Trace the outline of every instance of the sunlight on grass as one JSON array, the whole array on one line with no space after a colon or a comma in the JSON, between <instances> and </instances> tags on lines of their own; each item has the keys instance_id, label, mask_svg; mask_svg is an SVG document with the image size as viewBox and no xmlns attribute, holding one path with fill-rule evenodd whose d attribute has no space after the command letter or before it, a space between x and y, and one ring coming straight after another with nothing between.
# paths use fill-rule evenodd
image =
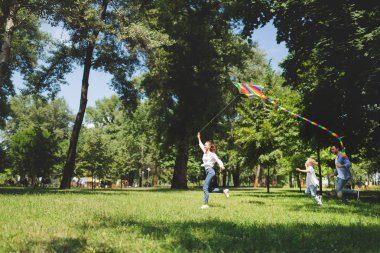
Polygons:
<instances>
[{"instance_id":1,"label":"sunlight on grass","mask_svg":"<svg viewBox=\"0 0 380 253\"><path fill-rule=\"evenodd\" d=\"M223 194L212 194L210 200L211 209L205 210L198 209L202 203L202 190L172 191L168 189L144 190L82 190L61 191L57 190L40 190L36 191L19 189L0 188L0 228L1 252L15 251L42 252L165 252L244 252L267 251L281 252L308 251L320 252L327 251L350 252L356 251L375 252L379 250L380 226L380 213L379 192L368 192L361 202L341 203L333 199L324 198L324 207L319 207L314 204L312 199L297 191L284 189L274 189L272 193L267 194L262 190L242 189L232 190L230 199L226 199Z\"/></svg>"}]
</instances>

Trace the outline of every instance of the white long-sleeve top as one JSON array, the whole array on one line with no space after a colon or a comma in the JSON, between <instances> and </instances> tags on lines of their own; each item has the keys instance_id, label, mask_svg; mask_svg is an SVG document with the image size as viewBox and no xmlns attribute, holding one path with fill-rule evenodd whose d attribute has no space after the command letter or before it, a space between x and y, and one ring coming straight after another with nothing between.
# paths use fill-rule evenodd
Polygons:
<instances>
[{"instance_id":1,"label":"white long-sleeve top","mask_svg":"<svg viewBox=\"0 0 380 253\"><path fill-rule=\"evenodd\" d=\"M313 186L318 186L319 182L317 178L313 167L311 166L310 166L306 168L307 173L306 180L306 187Z\"/></svg>"},{"instance_id":2,"label":"white long-sleeve top","mask_svg":"<svg viewBox=\"0 0 380 253\"><path fill-rule=\"evenodd\" d=\"M214 152L208 151L207 153L204 144L200 141L199 140L199 145L202 150L204 153L202 158L203 162L203 163L201 166L205 168L206 170L214 167L215 161L221 168L225 167L223 163Z\"/></svg>"}]
</instances>

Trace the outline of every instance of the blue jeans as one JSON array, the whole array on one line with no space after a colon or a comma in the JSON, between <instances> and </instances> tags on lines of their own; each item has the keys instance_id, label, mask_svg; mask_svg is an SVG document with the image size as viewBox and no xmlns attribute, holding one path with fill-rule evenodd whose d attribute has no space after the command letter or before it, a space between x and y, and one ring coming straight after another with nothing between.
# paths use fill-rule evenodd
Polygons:
<instances>
[{"instance_id":1,"label":"blue jeans","mask_svg":"<svg viewBox=\"0 0 380 253\"><path fill-rule=\"evenodd\" d=\"M213 168L210 168L206 170L206 177L204 183L203 189L204 195L204 204L208 204L209 195L210 191L209 190L210 184L213 178L214 176L215 178L215 172ZM210 192L215 193L222 193L223 191L223 189L219 188L215 188Z\"/></svg>"},{"instance_id":2,"label":"blue jeans","mask_svg":"<svg viewBox=\"0 0 380 253\"><path fill-rule=\"evenodd\" d=\"M315 200L318 204L319 200L317 196L317 187L313 185L306 188L308 189L305 190L305 194L311 195L314 200Z\"/></svg>"},{"instance_id":3,"label":"blue jeans","mask_svg":"<svg viewBox=\"0 0 380 253\"><path fill-rule=\"evenodd\" d=\"M338 177L337 176L336 183L336 190L337 192L342 191L340 192L346 193L357 194L357 191L349 189L345 189L344 187L345 187L349 180L350 179L347 179L345 180Z\"/></svg>"}]
</instances>

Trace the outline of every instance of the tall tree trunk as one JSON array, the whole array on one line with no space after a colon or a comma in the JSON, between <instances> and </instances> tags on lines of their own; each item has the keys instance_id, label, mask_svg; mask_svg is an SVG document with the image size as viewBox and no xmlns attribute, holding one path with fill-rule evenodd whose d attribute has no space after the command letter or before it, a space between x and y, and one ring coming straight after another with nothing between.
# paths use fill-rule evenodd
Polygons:
<instances>
[{"instance_id":1,"label":"tall tree trunk","mask_svg":"<svg viewBox=\"0 0 380 253\"><path fill-rule=\"evenodd\" d=\"M182 137L179 141L177 149L177 153L174 172L171 187L173 189L187 189L187 164L188 160L189 142L187 136L186 138L186 133L184 130L184 133Z\"/></svg>"},{"instance_id":2,"label":"tall tree trunk","mask_svg":"<svg viewBox=\"0 0 380 253\"><path fill-rule=\"evenodd\" d=\"M222 186L225 187L226 187L227 177L227 169L223 171L222 174Z\"/></svg>"},{"instance_id":3,"label":"tall tree trunk","mask_svg":"<svg viewBox=\"0 0 380 253\"><path fill-rule=\"evenodd\" d=\"M226 170L227 176L227 187L229 187L230 183L231 169L233 169L233 167L229 167L227 171Z\"/></svg>"},{"instance_id":4,"label":"tall tree trunk","mask_svg":"<svg viewBox=\"0 0 380 253\"><path fill-rule=\"evenodd\" d=\"M271 192L270 191L270 170L268 165L267 170L266 183L267 189L267 193Z\"/></svg>"},{"instance_id":5,"label":"tall tree trunk","mask_svg":"<svg viewBox=\"0 0 380 253\"><path fill-rule=\"evenodd\" d=\"M127 174L128 186L130 186L134 187L135 172L133 171L134 172L130 172Z\"/></svg>"},{"instance_id":6,"label":"tall tree trunk","mask_svg":"<svg viewBox=\"0 0 380 253\"><path fill-rule=\"evenodd\" d=\"M302 192L302 188L301 184L300 173L297 173L297 182L300 192Z\"/></svg>"},{"instance_id":7,"label":"tall tree trunk","mask_svg":"<svg viewBox=\"0 0 380 253\"><path fill-rule=\"evenodd\" d=\"M318 162L319 174L319 181L320 191L320 195L322 195L322 175L321 166L320 153L320 149L318 146L317 151L317 158Z\"/></svg>"},{"instance_id":8,"label":"tall tree trunk","mask_svg":"<svg viewBox=\"0 0 380 253\"><path fill-rule=\"evenodd\" d=\"M255 181L254 186L256 188L257 188L259 183L260 173L261 167L259 163L257 166Z\"/></svg>"},{"instance_id":9,"label":"tall tree trunk","mask_svg":"<svg viewBox=\"0 0 380 253\"><path fill-rule=\"evenodd\" d=\"M271 180L272 184L273 187L277 187L277 172L275 167L273 170L273 171Z\"/></svg>"},{"instance_id":10,"label":"tall tree trunk","mask_svg":"<svg viewBox=\"0 0 380 253\"><path fill-rule=\"evenodd\" d=\"M90 72L92 65L92 59L97 37L98 37L99 31L94 31L92 36L88 36L95 38L87 44L86 54L84 62L84 68L83 72L81 94L79 110L76 117L70 140L69 148L63 174L63 177L61 182L60 189L66 189L70 188L70 182L73 175L75 164L78 140L86 109L87 103L87 98L89 83L89 78ZM101 20L104 20L109 0L103 0L102 9L100 15Z\"/></svg>"},{"instance_id":11,"label":"tall tree trunk","mask_svg":"<svg viewBox=\"0 0 380 253\"><path fill-rule=\"evenodd\" d=\"M293 177L292 172L290 172L289 175L289 187L292 188L293 188L293 180L291 179L293 179L292 175Z\"/></svg>"},{"instance_id":12,"label":"tall tree trunk","mask_svg":"<svg viewBox=\"0 0 380 253\"><path fill-rule=\"evenodd\" d=\"M94 171L92 171L92 190L96 189L95 188L95 184Z\"/></svg>"},{"instance_id":13,"label":"tall tree trunk","mask_svg":"<svg viewBox=\"0 0 380 253\"><path fill-rule=\"evenodd\" d=\"M153 186L157 187L158 186L158 182L159 170L160 172L159 166L155 165L155 170L153 178Z\"/></svg>"},{"instance_id":14,"label":"tall tree trunk","mask_svg":"<svg viewBox=\"0 0 380 253\"><path fill-rule=\"evenodd\" d=\"M234 170L232 174L234 187L239 187L240 185L240 169L239 164L236 164L235 170Z\"/></svg>"},{"instance_id":15,"label":"tall tree trunk","mask_svg":"<svg viewBox=\"0 0 380 253\"><path fill-rule=\"evenodd\" d=\"M11 50L11 43L13 30L15 25L14 20L16 9L12 5L12 1L7 0L2 9L2 17L0 21L4 31L2 35L1 47L0 56L0 87L5 83L9 74L8 72L9 68L9 61Z\"/></svg>"}]
</instances>

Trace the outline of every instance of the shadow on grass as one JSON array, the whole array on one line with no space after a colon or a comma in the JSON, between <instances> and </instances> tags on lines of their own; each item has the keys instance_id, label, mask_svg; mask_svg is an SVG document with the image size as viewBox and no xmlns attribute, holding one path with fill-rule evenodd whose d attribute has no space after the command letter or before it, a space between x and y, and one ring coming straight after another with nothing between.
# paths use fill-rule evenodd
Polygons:
<instances>
[{"instance_id":1,"label":"shadow on grass","mask_svg":"<svg viewBox=\"0 0 380 253\"><path fill-rule=\"evenodd\" d=\"M58 239L54 239L47 244L46 247L48 252L71 252L76 253L76 252L80 253L85 251L87 246L86 240L82 239L74 238L56 238Z\"/></svg>"},{"instance_id":2,"label":"shadow on grass","mask_svg":"<svg viewBox=\"0 0 380 253\"><path fill-rule=\"evenodd\" d=\"M261 201L252 200L248 200L246 201L241 201L242 203L246 203L260 205L265 205L265 202Z\"/></svg>"},{"instance_id":3,"label":"shadow on grass","mask_svg":"<svg viewBox=\"0 0 380 253\"><path fill-rule=\"evenodd\" d=\"M117 219L108 218L110 219L103 219L99 224L99 228L107 227L117 230L119 229L124 231L130 227L139 232L145 240L158 240L165 251L190 252L328 252L332 251L345 252L374 252L379 250L380 225L354 225L348 226L338 225L284 224L268 225L256 224L246 225L213 219L201 222L195 221L174 222L164 221L149 222L131 219L121 221ZM84 226L83 229L89 229ZM97 229L93 227L90 229Z\"/></svg>"},{"instance_id":4,"label":"shadow on grass","mask_svg":"<svg viewBox=\"0 0 380 253\"><path fill-rule=\"evenodd\" d=\"M289 211L298 211L302 208L302 211L311 212L318 212L330 214L333 213L337 213L342 215L346 214L350 215L351 214L356 214L364 216L373 217L380 217L380 206L371 204L353 201L345 202L338 200L332 200L326 203L325 201L323 206L318 206L310 197L310 203L305 204L301 207L294 205L289 205Z\"/></svg>"},{"instance_id":5,"label":"shadow on grass","mask_svg":"<svg viewBox=\"0 0 380 253\"><path fill-rule=\"evenodd\" d=\"M28 241L21 252L45 252L74 253L90 252L88 248L87 242L85 239L79 238L74 238L68 237L70 238L55 238L49 241Z\"/></svg>"},{"instance_id":6,"label":"shadow on grass","mask_svg":"<svg viewBox=\"0 0 380 253\"><path fill-rule=\"evenodd\" d=\"M77 188L66 190L60 190L56 188L30 188L24 187L26 188L20 187L0 187L0 195L38 195L49 194L68 195L72 194L85 195L107 195L128 194L129 190L115 189L94 189L96 190L88 189L83 189Z\"/></svg>"},{"instance_id":7,"label":"shadow on grass","mask_svg":"<svg viewBox=\"0 0 380 253\"><path fill-rule=\"evenodd\" d=\"M302 198L306 196L304 192L305 188L301 193L297 190L283 190L274 192L266 193L268 192L247 191L249 190L243 191L238 191L237 193L233 194L236 191L232 190L231 189L231 193L235 196L253 197L262 198L279 198L283 197L290 198ZM361 191L360 194L360 201L364 203L367 203L380 204L380 191ZM346 195L345 194L345 198L349 200L356 199L356 194ZM323 197L327 199L336 199L336 197L334 197L328 196L326 191L323 192Z\"/></svg>"},{"instance_id":8,"label":"shadow on grass","mask_svg":"<svg viewBox=\"0 0 380 253\"><path fill-rule=\"evenodd\" d=\"M231 193L234 196L255 197L258 198L280 198L284 197L289 198L302 198L304 194L302 191L302 193L296 192L294 194L284 193L277 193L269 192L271 193L257 192L239 192L235 194L234 193L232 190Z\"/></svg>"}]
</instances>

